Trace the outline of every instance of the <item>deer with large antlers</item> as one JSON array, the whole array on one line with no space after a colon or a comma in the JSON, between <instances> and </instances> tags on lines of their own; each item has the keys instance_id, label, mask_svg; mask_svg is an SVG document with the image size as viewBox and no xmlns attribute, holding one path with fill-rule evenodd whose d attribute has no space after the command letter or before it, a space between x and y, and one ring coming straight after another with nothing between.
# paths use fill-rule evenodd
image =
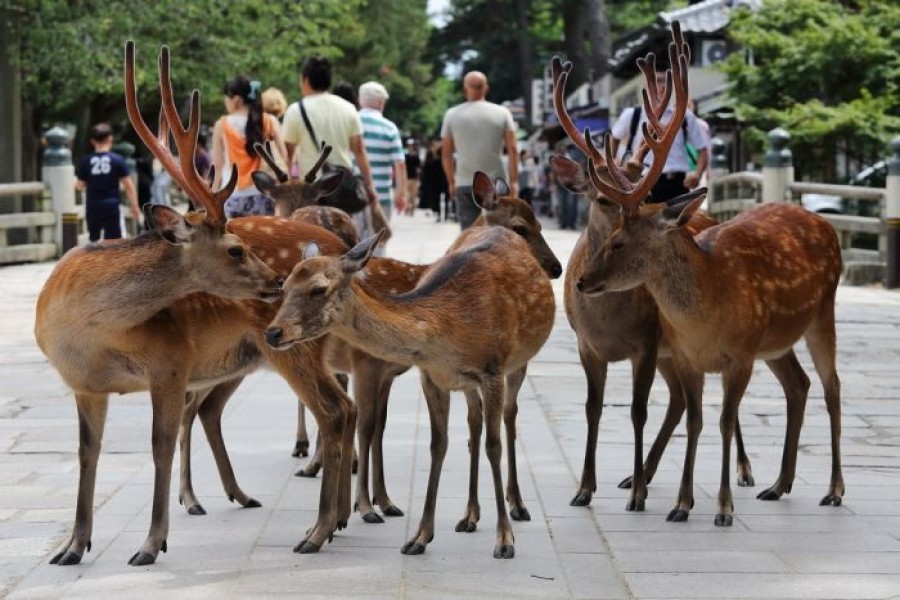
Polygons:
<instances>
[{"instance_id":1,"label":"deer with large antlers","mask_svg":"<svg viewBox=\"0 0 900 600\"><path fill-rule=\"evenodd\" d=\"M758 496L772 500L791 490L809 381L791 348L803 336L823 385L831 426L832 460L831 483L820 504L840 505L844 489L840 463L840 386L835 367L836 340L834 322L835 295L842 267L839 243L832 227L823 218L791 204L763 204L728 222L708 228L694 236L687 226L705 197L705 190L689 194L671 206L641 204L659 174L687 107L687 48L675 23L669 51L671 65L664 98L644 90L644 106L649 122L644 128L644 138L653 155L652 165L636 182L629 178L626 169L615 164L607 138L605 157L594 148L587 133L589 176L598 191L621 207L622 218L576 282L577 290L588 295L625 291L644 286L659 307L663 331L672 346L673 362L690 382L705 372L722 372L724 394L720 425L722 440L722 466L716 525L731 526L734 512L729 473L730 448L737 421L737 411L751 375L755 358L763 358L786 390L788 421L781 470L777 482ZM676 504L667 519L685 521L693 505L693 467L702 421L699 390L685 385L688 439L683 475ZM664 125L658 118L674 89L676 115Z\"/></svg>"},{"instance_id":2,"label":"deer with large antlers","mask_svg":"<svg viewBox=\"0 0 900 600\"><path fill-rule=\"evenodd\" d=\"M417 533L402 547L403 554L422 554L433 537L437 487L446 450L449 390L479 390L486 434L486 450L491 467L498 516L494 558L514 557L513 534L504 500L500 460L502 452L500 433L507 377L515 377L541 347L553 326L554 300L550 284L524 240L504 227L474 228L463 233L447 254L430 267L413 290L403 294L388 294L372 288L366 280L357 276L371 258L378 236L366 240L341 258L318 257L310 250L286 282L287 300L265 334L272 347L288 348L293 344L331 333L372 354L400 364L416 364L420 369L432 426L432 461L424 512Z\"/></svg>"},{"instance_id":3,"label":"deer with large antlers","mask_svg":"<svg viewBox=\"0 0 900 600\"><path fill-rule=\"evenodd\" d=\"M389 394L395 378L408 370L412 363L401 364L381 359L330 336L326 346L326 361L333 371L353 374L353 397L358 409L357 427L360 462L357 484L356 505L364 521L371 523L384 522L372 506L377 504L386 516L403 516L403 512L390 500L385 482L382 446ZM548 277L558 278L563 269L541 234L541 226L529 204L509 195L509 187L500 179L493 182L483 173L477 173L473 183L473 197L482 211L474 226L503 227L522 237ZM515 520L530 520L519 489L515 455L517 396L525 374L524 369L508 379L507 396L503 415L509 451L507 493L511 517ZM364 270L367 285L386 293L404 293L413 289L431 265L414 265L389 258L373 257ZM476 391L466 391L469 413L471 463L469 495L464 516L457 525L457 532L474 532L481 513L477 493L478 458L481 432L481 399ZM190 427L199 406L191 402L186 410L182 431L182 486L180 496L191 514L204 514L202 507L196 500L190 481ZM232 468L224 447L214 444L213 451L219 470L229 496L246 497L234 481ZM213 395L215 405L221 393L231 395L237 385L224 383ZM316 455L307 467L314 475L320 468L321 447L317 447ZM370 452L374 496L369 494ZM301 217L297 210L293 218L319 219L317 213ZM327 220L338 220L339 215L331 214ZM329 211L339 211L330 207L314 207ZM204 420L204 428L209 428L208 420Z\"/></svg>"},{"instance_id":4,"label":"deer with large antlers","mask_svg":"<svg viewBox=\"0 0 900 600\"><path fill-rule=\"evenodd\" d=\"M250 217L226 222L223 203L235 186L236 174L224 189L214 193L194 169L193 158L200 121L198 92L193 92L188 128L180 122L171 84L168 47L162 47L159 60L159 80L162 102L158 134L154 135L141 116L137 102L133 42L127 42L125 52L126 105L129 117L139 136L201 211L182 216L167 207L152 206L146 211L156 231L130 240L98 247L73 250L61 260L45 284L37 303L35 332L38 344L75 394L80 429L80 472L75 524L71 538L50 562L63 565L77 564L91 544L93 496L109 394L149 390L153 409L153 457L156 469L150 531L139 551L128 562L133 565L151 564L166 547L171 463L186 391L207 388L244 376L266 359L308 403L319 421L326 444L326 465L318 521L295 550L302 552L316 551L349 516L349 460L355 414L353 405L324 367L321 342L299 345L289 353L271 352L262 340L262 330L275 314L283 280L310 242L327 253L339 254L346 248L333 234L316 227L272 217ZM258 505L244 495L234 496L246 506ZM170 136L178 149L177 159L168 148Z\"/></svg>"}]
</instances>

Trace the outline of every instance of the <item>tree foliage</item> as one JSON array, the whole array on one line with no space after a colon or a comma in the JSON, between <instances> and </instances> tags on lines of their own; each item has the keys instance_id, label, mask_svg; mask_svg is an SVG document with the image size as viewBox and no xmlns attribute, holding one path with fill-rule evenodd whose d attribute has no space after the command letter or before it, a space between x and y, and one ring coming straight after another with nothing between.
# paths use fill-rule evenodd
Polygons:
<instances>
[{"instance_id":1,"label":"tree foliage","mask_svg":"<svg viewBox=\"0 0 900 600\"><path fill-rule=\"evenodd\" d=\"M839 3L825 0L771 0L757 13L741 12L733 16L729 32L746 51L730 56L723 68L727 75L737 115L748 125L747 134L756 151L762 151L765 132L776 126L785 127L792 136L791 144L798 172L803 176L835 180L835 157L840 149L850 160L867 163L884 156L887 142L900 131L900 54L900 7L892 2L874 0L855 3L858 8L849 8Z\"/></svg>"}]
</instances>

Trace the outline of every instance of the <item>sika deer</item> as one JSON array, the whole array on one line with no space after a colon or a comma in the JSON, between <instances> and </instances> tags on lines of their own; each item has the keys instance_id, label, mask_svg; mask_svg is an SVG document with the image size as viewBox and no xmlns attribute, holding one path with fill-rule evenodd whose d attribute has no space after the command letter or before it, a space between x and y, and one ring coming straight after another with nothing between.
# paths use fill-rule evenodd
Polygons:
<instances>
[{"instance_id":1,"label":"sika deer","mask_svg":"<svg viewBox=\"0 0 900 600\"><path fill-rule=\"evenodd\" d=\"M720 425L722 437L722 471L715 525L731 526L734 510L729 478L729 454L740 402L750 378L755 358L763 358L787 391L788 420L781 472L776 483L758 497L772 500L790 491L794 477L798 445L809 381L792 351L793 343L804 336L825 391L825 399L831 423L832 471L828 492L819 504L840 505L844 489L840 463L840 384L835 368L834 300L842 266L839 243L832 227L822 218L792 204L764 204L694 236L685 227L706 196L703 192L690 194L674 207L640 205L658 175L687 105L687 51L678 28L674 26L670 53L676 105L675 117L664 126L657 117L658 97L644 95L645 110L650 120L643 133L656 158L647 174L633 184L615 163L608 146L605 158L594 150L588 163L591 180L600 192L622 207L622 219L576 284L579 291L590 294L629 290L644 285L658 305L666 337L671 341L674 363L686 373L722 372L724 396ZM686 385L688 440L685 465L677 502L667 519L685 521L693 505L693 467L702 419L699 393Z\"/></svg>"},{"instance_id":2,"label":"sika deer","mask_svg":"<svg viewBox=\"0 0 900 600\"><path fill-rule=\"evenodd\" d=\"M361 464L357 484L356 506L367 523L380 523L384 520L375 512L373 504L377 504L386 516L403 516L403 512L389 499L384 478L382 440L387 414L387 403L393 380L410 368L411 364L399 364L379 359L332 336L326 344L326 362L334 372L353 373L354 399L358 408L357 426ZM473 185L474 200L484 211L474 225L481 226L506 227L524 239L541 266L550 278L557 278L563 269L541 234L541 227L529 204L509 195L508 184L499 179L492 183L484 173L476 173ZM392 259L373 257L366 267L365 274L368 285L387 293L402 293L413 289L430 265L413 265ZM507 498L510 504L510 516L516 520L529 520L530 516L522 500L518 484L515 455L517 393L524 377L523 369L515 377L509 377L504 417L509 450ZM457 531L470 532L475 530L480 512L477 495L478 448L480 444L481 421L480 396L473 390L465 393L470 407L470 448L472 452L469 499L465 516L457 526ZM182 482L182 496L191 514L205 514L191 490L189 471L189 442L182 452ZM214 453L220 472L232 474L222 481L233 481L233 472L224 447ZM313 477L320 468L321 447L317 447L316 455L299 475L312 471ZM182 444L189 438L190 424L197 411L186 411L187 420L182 429ZM328 215L328 222L340 222L342 211L329 207L308 207L340 213ZM240 498L246 495L235 484L226 484L226 494ZM369 453L371 449L374 495L370 497L368 483ZM223 392L232 393L237 385L222 384ZM316 221L321 215L316 213L308 216Z\"/></svg>"},{"instance_id":3,"label":"sika deer","mask_svg":"<svg viewBox=\"0 0 900 600\"><path fill-rule=\"evenodd\" d=\"M632 365L632 418L635 440L634 473L618 485L631 490L626 510L644 511L647 485L653 477L667 443L681 418L685 406L680 372L672 362L668 342L663 336L658 311L653 299L643 286L618 294L586 295L576 291L576 284L597 252L621 218L619 206L594 191L582 167L570 158L555 156L550 159L558 180L574 192L592 196L588 224L572 252L566 271L564 303L570 325L576 333L581 361L589 386L585 409L588 431L581 481L570 505L585 506L590 503L597 484L595 459L600 418L602 413L607 367L610 362L629 360ZM659 433L644 463L643 454L643 431L646 420L648 398L656 368L663 376L669 389L669 406ZM556 57L552 65L554 84L554 103L558 120L574 143L588 156L590 149L566 111L563 95L571 63L564 67ZM750 465L738 432L738 485L754 485ZM635 182L641 175L645 146L626 166L628 179ZM697 213L687 226L693 234L713 225L716 221ZM648 85L656 85L652 69L645 69L644 74L649 78ZM702 390L701 378L687 383Z\"/></svg>"},{"instance_id":4,"label":"sika deer","mask_svg":"<svg viewBox=\"0 0 900 600\"><path fill-rule=\"evenodd\" d=\"M357 275L369 260L379 237L369 238L341 258L311 257L296 266L286 285L287 300L265 334L272 347L283 348L330 333L375 355L402 364L416 364L420 369L432 426L432 462L424 512L417 533L402 547L403 554L422 554L433 537L437 487L446 450L449 390L480 390L487 435L486 450L492 469L498 518L494 558L514 557L513 535L502 492L500 424L507 376L520 371L541 347L553 326L554 302L551 286L526 244L519 236L505 229L495 227L466 230L445 256L432 265L414 289L402 295L383 294ZM466 281L466 285L452 285L453 281Z\"/></svg>"},{"instance_id":5,"label":"sika deer","mask_svg":"<svg viewBox=\"0 0 900 600\"><path fill-rule=\"evenodd\" d=\"M267 358L316 414L327 448L318 521L295 550L301 552L316 551L349 516L349 460L356 409L324 368L321 341L300 345L285 354L270 351L260 333L276 312L281 281L310 242L329 253L338 253L345 247L335 236L319 228L272 217L237 218L226 225L222 202L233 190L236 174L226 188L214 194L196 172L192 161L200 121L198 92L194 92L188 129L182 128L170 82L168 48L162 47L159 66L162 101L159 134L155 137L140 115L136 97L133 42L126 44L125 78L127 112L139 136L203 211L182 217L172 210L154 206L150 211L159 233L96 249L75 250L61 260L45 285L38 300L35 331L38 344L74 391L79 412L81 472L73 536L51 562L75 565L90 546L94 485L109 393L125 393L149 389L153 406L153 455L156 468L151 525L147 540L129 562L133 565L151 564L165 547L168 530L168 494L176 436L187 390L205 389L244 376ZM175 139L179 161L168 150L169 134ZM235 496L252 507L251 498ZM207 428L214 448L217 441Z\"/></svg>"}]
</instances>

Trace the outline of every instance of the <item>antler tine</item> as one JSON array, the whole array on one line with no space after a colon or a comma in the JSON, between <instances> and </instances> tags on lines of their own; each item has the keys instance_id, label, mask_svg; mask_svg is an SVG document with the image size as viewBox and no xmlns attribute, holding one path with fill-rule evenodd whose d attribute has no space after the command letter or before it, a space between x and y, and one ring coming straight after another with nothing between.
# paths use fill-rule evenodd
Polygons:
<instances>
[{"instance_id":1,"label":"antler tine","mask_svg":"<svg viewBox=\"0 0 900 600\"><path fill-rule=\"evenodd\" d=\"M272 170L279 182L284 183L290 178L277 164L271 151L271 145L269 141L265 141L265 145L259 142L254 143L254 149Z\"/></svg>"},{"instance_id":2,"label":"antler tine","mask_svg":"<svg viewBox=\"0 0 900 600\"><path fill-rule=\"evenodd\" d=\"M139 137L157 158L179 186L186 190L190 189L185 177L170 151L168 147L168 137L169 129L165 113L161 111L159 119L159 131L157 136L152 133L141 115L137 100L135 73L135 45L132 40L128 40L125 45L125 93L126 109L131 123Z\"/></svg>"},{"instance_id":3,"label":"antler tine","mask_svg":"<svg viewBox=\"0 0 900 600\"><path fill-rule=\"evenodd\" d=\"M159 82L163 108L172 131L172 136L178 151L183 176L188 185L187 191L207 210L207 220L216 224L224 224L226 220L223 203L233 192L238 181L233 175L228 185L217 193L213 192L207 183L197 173L194 159L200 127L200 92L194 89L191 94L188 128L184 127L175 104L170 71L170 55L168 46L161 46L159 58ZM232 172L238 168L233 164Z\"/></svg>"},{"instance_id":4,"label":"antler tine","mask_svg":"<svg viewBox=\"0 0 900 600\"><path fill-rule=\"evenodd\" d=\"M590 151L577 128L569 115L565 106L564 93L568 75L572 68L572 64L568 62L560 68L560 72L554 83L553 90L553 98L554 108L558 119L561 125L568 136L586 155L590 155ZM558 62L557 58L553 59Z\"/></svg>"},{"instance_id":5,"label":"antler tine","mask_svg":"<svg viewBox=\"0 0 900 600\"><path fill-rule=\"evenodd\" d=\"M332 145L324 144L319 156L314 164L307 173L304 178L304 181L309 184L315 180L316 174L318 171L326 161L333 149Z\"/></svg>"},{"instance_id":6,"label":"antler tine","mask_svg":"<svg viewBox=\"0 0 900 600\"><path fill-rule=\"evenodd\" d=\"M584 132L584 141L588 151L588 155L595 167L597 177L604 181L604 188L599 190L606 195L611 188L620 194L629 192L632 186L631 182L624 178L617 167L611 148L610 137L609 133L605 134L604 147L605 156L595 147L589 128L586 128ZM613 181L611 182L605 180L599 171L605 168Z\"/></svg>"}]
</instances>

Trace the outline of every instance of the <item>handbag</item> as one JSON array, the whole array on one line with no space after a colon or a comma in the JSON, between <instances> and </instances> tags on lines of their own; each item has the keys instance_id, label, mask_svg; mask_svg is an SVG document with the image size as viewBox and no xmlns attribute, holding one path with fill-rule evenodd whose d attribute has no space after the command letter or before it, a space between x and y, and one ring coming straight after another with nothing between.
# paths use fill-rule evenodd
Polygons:
<instances>
[{"instance_id":1,"label":"handbag","mask_svg":"<svg viewBox=\"0 0 900 600\"><path fill-rule=\"evenodd\" d=\"M364 178L347 167L326 161L322 167L322 174L336 172L342 175L341 183L335 192L319 199L319 203L341 209L349 214L357 213L366 207L369 201L365 186ZM309 133L316 148L321 150L325 145L324 141L320 145L301 99L298 103L305 126Z\"/></svg>"}]
</instances>

